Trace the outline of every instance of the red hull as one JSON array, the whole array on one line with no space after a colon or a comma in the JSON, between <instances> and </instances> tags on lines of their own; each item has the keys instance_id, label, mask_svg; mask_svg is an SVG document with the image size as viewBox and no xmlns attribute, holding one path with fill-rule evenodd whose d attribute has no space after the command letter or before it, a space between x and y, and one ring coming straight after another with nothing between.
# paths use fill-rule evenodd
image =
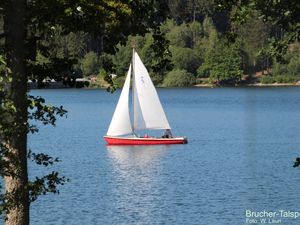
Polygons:
<instances>
[{"instance_id":1,"label":"red hull","mask_svg":"<svg viewBox=\"0 0 300 225\"><path fill-rule=\"evenodd\" d=\"M156 138L148 137L150 138L128 137L116 137L104 136L104 138L108 145L157 145L176 144L187 144L187 138L182 137L168 138Z\"/></svg>"}]
</instances>

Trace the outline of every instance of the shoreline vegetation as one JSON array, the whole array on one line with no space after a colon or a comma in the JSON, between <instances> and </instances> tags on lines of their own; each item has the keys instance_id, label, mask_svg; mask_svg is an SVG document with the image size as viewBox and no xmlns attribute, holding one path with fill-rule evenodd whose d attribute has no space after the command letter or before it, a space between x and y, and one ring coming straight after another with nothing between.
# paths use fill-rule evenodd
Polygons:
<instances>
[{"instance_id":1,"label":"shoreline vegetation","mask_svg":"<svg viewBox=\"0 0 300 225\"><path fill-rule=\"evenodd\" d=\"M218 84L212 83L207 79L202 79L202 81L198 83L186 86L182 86L187 88L190 87L203 88L234 87L287 87L289 86L300 87L300 80L295 82L280 83L275 81L270 83L260 82L260 79L247 79L247 75L246 78L242 79L239 83L231 84L233 83L223 84ZM90 82L89 86L85 87L88 88L108 88L109 86L110 85L103 80L102 79L99 83L95 82ZM171 86L157 85L157 87L170 88L179 87L177 86ZM117 88L122 88L123 84L124 83L118 83L116 84Z\"/></svg>"},{"instance_id":2,"label":"shoreline vegetation","mask_svg":"<svg viewBox=\"0 0 300 225\"><path fill-rule=\"evenodd\" d=\"M161 39L157 42L155 33L149 32L144 35L128 36L126 41L115 45L115 52L106 53L96 49L86 47L88 42L84 33L71 33L67 35L62 35L58 27L54 32L55 40L46 40L54 46L50 53L50 58L42 54L42 52L37 52L37 64L49 68L49 72L55 71L55 66L51 66L51 58L68 59L71 55L74 59L70 70L64 71L63 76L70 81L72 87L86 87L85 81L89 83L89 88L122 88L130 60L133 46L140 55L148 71L155 86L164 87L253 87L299 86L300 80L300 42L296 40L286 45L286 49L280 52L280 57L272 53L273 49L271 39L278 34L283 42L284 32L271 24L260 20L257 11L253 11L247 22L242 25L237 25L236 39L229 41L224 28L225 24L220 24L212 17L206 16L193 21L178 21L172 17L160 25ZM160 54L154 51L159 44ZM85 82L76 82L77 78ZM96 47L100 43L95 42ZM55 85L50 83L50 87Z\"/></svg>"},{"instance_id":3,"label":"shoreline vegetation","mask_svg":"<svg viewBox=\"0 0 300 225\"><path fill-rule=\"evenodd\" d=\"M242 80L240 83L232 84L227 84L219 85L212 83L210 83L208 79L206 80L202 80L202 82L187 86L183 87L190 88L210 88L233 87L300 87L300 80L296 82L281 83L277 82L267 83L259 82L258 79L253 81L253 78L250 82L246 79ZM93 78L76 80L74 84L73 88L79 88L93 89L95 88L106 89L110 87L110 86L107 82L100 78L99 80L95 77L91 77ZM72 88L68 85L61 82L51 81L47 81L43 87L44 88L48 89L65 88ZM39 88L36 83L32 82L29 83L29 88L32 89L37 89ZM116 88L122 88L123 84L123 82L117 81L116 82ZM173 88L178 86L169 86L157 85L157 87L168 88Z\"/></svg>"},{"instance_id":4,"label":"shoreline vegetation","mask_svg":"<svg viewBox=\"0 0 300 225\"><path fill-rule=\"evenodd\" d=\"M300 87L300 84L296 83L276 83L268 84L258 83L254 83L252 84L248 84L232 86L220 86L223 87L291 87ZM210 84L197 84L192 87L205 88L211 88L220 87Z\"/></svg>"}]
</instances>

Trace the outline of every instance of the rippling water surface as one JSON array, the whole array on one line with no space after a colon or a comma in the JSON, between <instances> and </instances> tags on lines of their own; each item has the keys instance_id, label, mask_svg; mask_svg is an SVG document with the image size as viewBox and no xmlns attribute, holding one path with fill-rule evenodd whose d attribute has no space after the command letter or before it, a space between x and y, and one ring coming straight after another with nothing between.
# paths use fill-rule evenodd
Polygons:
<instances>
[{"instance_id":1,"label":"rippling water surface","mask_svg":"<svg viewBox=\"0 0 300 225\"><path fill-rule=\"evenodd\" d=\"M36 152L45 152L53 156L59 157L62 161L52 168L42 168L30 164L30 173L32 177L57 169L71 181L60 189L60 195L44 195L31 205L31 224L35 225L146 224L166 224L235 225L246 224L245 210L261 211L292 210L299 211L299 196L300 170L292 167L294 159L300 155L300 88L221 88L219 89L159 89L159 94L169 120L175 134L188 136L189 141L188 145L117 147L107 147L102 138L108 128L119 94L110 94L103 90L32 90L31 94L43 96L53 105L63 105L68 111L68 118L59 119L56 127L42 127L37 135L30 136L29 143L31 149ZM280 224L300 224L300 218L294 219L283 218Z\"/></svg>"}]
</instances>

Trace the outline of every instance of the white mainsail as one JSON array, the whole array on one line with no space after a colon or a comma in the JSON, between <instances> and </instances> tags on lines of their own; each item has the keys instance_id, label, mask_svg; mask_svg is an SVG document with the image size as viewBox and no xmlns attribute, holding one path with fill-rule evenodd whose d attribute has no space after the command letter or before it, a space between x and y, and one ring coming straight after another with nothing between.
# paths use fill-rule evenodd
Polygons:
<instances>
[{"instance_id":1,"label":"white mainsail","mask_svg":"<svg viewBox=\"0 0 300 225\"><path fill-rule=\"evenodd\" d=\"M129 106L129 91L130 87L131 69L131 65L130 65L124 85L120 96L114 113L108 130L106 135L113 136L123 135L127 134L132 133L132 127L130 119Z\"/></svg>"},{"instance_id":2,"label":"white mainsail","mask_svg":"<svg viewBox=\"0 0 300 225\"><path fill-rule=\"evenodd\" d=\"M169 124L164 111L161 104L155 88L152 82L148 72L137 53L134 51L133 60L133 116L134 124L133 126L134 130L147 129L171 129Z\"/></svg>"},{"instance_id":3,"label":"white mainsail","mask_svg":"<svg viewBox=\"0 0 300 225\"><path fill-rule=\"evenodd\" d=\"M133 117L133 126L131 123L129 105L129 95L131 72L131 65L130 65L124 85L120 96L111 122L107 134L109 136L117 136L134 133L133 129L134 130L153 129L171 129L161 104L155 88L152 82L148 72L137 53L133 51L133 58L132 62L133 66L132 91L133 99L132 97L133 111L132 109Z\"/></svg>"}]
</instances>

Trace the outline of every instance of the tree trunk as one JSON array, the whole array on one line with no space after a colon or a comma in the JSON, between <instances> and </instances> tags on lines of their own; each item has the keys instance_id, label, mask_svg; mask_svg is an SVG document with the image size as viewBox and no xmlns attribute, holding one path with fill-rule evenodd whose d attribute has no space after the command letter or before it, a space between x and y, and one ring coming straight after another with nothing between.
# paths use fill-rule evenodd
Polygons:
<instances>
[{"instance_id":1,"label":"tree trunk","mask_svg":"<svg viewBox=\"0 0 300 225\"><path fill-rule=\"evenodd\" d=\"M26 36L26 0L4 0L4 21L5 43L5 52L6 54L7 66L11 74L12 80L10 84L10 98L14 105L16 110L15 114L12 117L12 125L14 131L8 142L9 155L8 155L6 160L10 162L9 169L15 174L4 178L5 181L6 195L7 193L12 204L10 210L6 216L5 225L29 225L29 198L27 186L28 182L27 163L27 87L25 38Z\"/></svg>"}]
</instances>

